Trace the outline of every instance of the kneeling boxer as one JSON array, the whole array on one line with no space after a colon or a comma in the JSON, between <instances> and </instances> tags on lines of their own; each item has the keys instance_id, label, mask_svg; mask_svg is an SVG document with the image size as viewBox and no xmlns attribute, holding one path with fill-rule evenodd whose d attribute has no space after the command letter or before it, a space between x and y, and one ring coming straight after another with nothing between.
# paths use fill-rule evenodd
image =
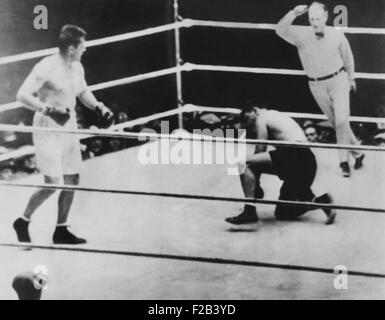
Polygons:
<instances>
[{"instance_id":1,"label":"kneeling boxer","mask_svg":"<svg viewBox=\"0 0 385 320\"><path fill-rule=\"evenodd\" d=\"M249 198L263 198L264 194L259 182L262 172L277 175L283 182L280 192L279 200L310 202L328 204L333 203L330 195L326 193L318 197L315 196L311 188L316 174L317 166L315 156L308 147L278 147L267 153L266 146L257 145L255 154L248 155L245 162L239 164L240 176L242 186L245 196ZM306 136L298 124L290 117L277 111L263 109L256 107L250 107L242 111L241 120L248 134L258 139L265 139L295 142L307 142ZM277 205L275 212L276 219L283 220L294 220L313 209L297 206ZM243 211L238 216L227 218L226 221L235 225L258 222L256 207L250 204L246 204ZM323 209L327 217L326 224L332 224L336 216L336 211L332 209Z\"/></svg>"}]
</instances>

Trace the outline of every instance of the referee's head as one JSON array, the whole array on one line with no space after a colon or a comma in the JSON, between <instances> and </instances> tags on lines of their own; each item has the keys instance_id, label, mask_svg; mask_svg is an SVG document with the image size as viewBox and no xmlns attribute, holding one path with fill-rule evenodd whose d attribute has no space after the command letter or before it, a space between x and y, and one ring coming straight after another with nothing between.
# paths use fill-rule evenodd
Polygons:
<instances>
[{"instance_id":1,"label":"referee's head","mask_svg":"<svg viewBox=\"0 0 385 320\"><path fill-rule=\"evenodd\" d=\"M315 33L323 33L328 19L328 10L325 4L324 4L320 2L314 2L310 5L308 13L310 25L313 27Z\"/></svg>"}]
</instances>

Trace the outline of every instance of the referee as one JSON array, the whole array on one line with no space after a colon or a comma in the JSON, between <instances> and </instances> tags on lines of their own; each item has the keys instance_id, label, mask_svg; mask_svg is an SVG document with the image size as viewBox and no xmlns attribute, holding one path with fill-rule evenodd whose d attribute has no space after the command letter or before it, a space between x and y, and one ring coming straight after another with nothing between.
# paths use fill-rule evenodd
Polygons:
<instances>
[{"instance_id":1,"label":"referee","mask_svg":"<svg viewBox=\"0 0 385 320\"><path fill-rule=\"evenodd\" d=\"M297 47L304 70L308 77L310 89L316 101L335 129L338 144L358 144L358 141L351 129L349 120L350 112L350 90L356 91L356 86L354 78L354 58L348 41L343 32L332 27L326 26L328 12L324 4L314 1L310 6L302 5L297 6L283 17L278 23L276 31L277 35ZM355 150L339 150L340 166L344 177L349 177L351 173L349 165L349 153L355 160L354 169L362 168L364 154ZM310 27L292 25L294 20L308 11Z\"/></svg>"}]
</instances>

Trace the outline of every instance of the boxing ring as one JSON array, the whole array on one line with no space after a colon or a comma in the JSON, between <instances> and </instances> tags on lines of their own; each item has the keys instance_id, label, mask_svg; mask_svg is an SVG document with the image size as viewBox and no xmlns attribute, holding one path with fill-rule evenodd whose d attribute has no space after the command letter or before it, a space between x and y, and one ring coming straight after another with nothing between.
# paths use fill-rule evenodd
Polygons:
<instances>
[{"instance_id":1,"label":"boxing ring","mask_svg":"<svg viewBox=\"0 0 385 320\"><path fill-rule=\"evenodd\" d=\"M239 113L240 109L199 106L186 103L183 98L182 73L191 71L238 72L303 76L302 70L202 65L182 61L179 34L180 28L207 27L261 29L275 30L273 24L240 23L183 19L178 14L178 1L174 1L175 23L144 30L88 41L87 48L170 31L175 33L175 67L92 85L91 90L96 91L172 74L176 76L178 108L116 125L107 130L69 130L0 124L0 130L20 132L53 132L79 135L80 138L95 136L147 140L149 145L163 139L175 143L201 143L208 149L233 143L294 146L299 147L310 146L316 155L319 166L314 188L318 192L329 191L337 201L332 205L298 203L315 210L295 222L276 221L273 216L273 204L299 205L297 202L277 200L280 183L277 177L263 174L261 182L265 190L265 199L243 198L239 177L227 175L227 165L182 165L140 164L137 156L140 146L90 159L83 163L80 186L56 185L44 185L40 175L34 175L15 181L0 181L0 200L2 204L0 244L0 255L4 263L0 280L0 299L13 298L9 283L15 274L38 264L47 265L49 272L48 289L42 294L45 299L308 299L384 298L385 294L385 258L384 254L385 204L383 193L385 186L384 147L287 142L249 139L243 140L202 136L127 132L122 130L140 124L171 117L178 117L179 127L183 129L183 113L199 112ZM23 210L30 194L35 187L78 190L70 215L72 226L88 239L88 244L75 247L49 244L56 217L56 197L52 198L38 210L31 226L32 244L18 243L11 227L13 221ZM336 167L338 149L342 148L365 150L367 156L364 168L348 179L341 178ZM222 219L237 212L243 203L258 203L258 213L262 220L257 227L243 228L230 227ZM38 58L54 53L57 49L47 49L0 58L0 65ZM333 286L336 265L347 265L349 278L349 290L336 290ZM338 208L338 216L334 225L324 226L322 207ZM385 29L363 28L347 28L344 32L385 35ZM35 152L32 147L0 156L0 161ZM385 80L385 74L356 73L356 79ZM351 117L351 122L384 123L385 118ZM294 118L327 119L324 115L286 112ZM0 106L0 112L22 107L17 101Z\"/></svg>"}]
</instances>

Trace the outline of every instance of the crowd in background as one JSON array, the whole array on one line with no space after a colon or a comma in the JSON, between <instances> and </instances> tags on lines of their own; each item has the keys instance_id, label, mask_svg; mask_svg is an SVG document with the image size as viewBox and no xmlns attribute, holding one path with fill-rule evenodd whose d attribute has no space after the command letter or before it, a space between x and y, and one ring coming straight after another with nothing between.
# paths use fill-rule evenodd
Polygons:
<instances>
[{"instance_id":1,"label":"crowd in background","mask_svg":"<svg viewBox=\"0 0 385 320\"><path fill-rule=\"evenodd\" d=\"M216 129L239 129L240 125L239 120L237 115L221 113L195 112L197 113L185 113L183 117L184 128L191 133L193 129L208 129L213 132ZM81 140L82 154L84 160L105 154L125 149L140 144L137 140L133 139L100 137L92 137ZM12 180L16 178L37 172L36 161L33 154L29 154L24 156L18 157L5 161L0 161L0 180ZM336 143L336 139L335 132L331 125L328 121L301 120L297 120L303 129L308 141L312 143ZM0 156L8 154L13 151L33 145L31 134L8 132L0 132ZM379 143L374 138L378 133L385 132L385 124L367 123L362 123L352 122L352 128L362 145L378 145ZM80 129L92 129L97 128L97 123L93 114L88 112L85 108L78 108L77 112L78 116L78 125ZM111 108L115 114L115 124L125 123L133 119L122 109L122 107L111 101ZM125 128L124 131L135 132L140 132L147 128L160 133L160 120L156 120L145 124ZM381 117L385 117L385 104L377 106L377 116ZM175 116L171 123L170 131L177 128L177 120ZM16 123L19 125L25 125L23 118Z\"/></svg>"}]
</instances>

